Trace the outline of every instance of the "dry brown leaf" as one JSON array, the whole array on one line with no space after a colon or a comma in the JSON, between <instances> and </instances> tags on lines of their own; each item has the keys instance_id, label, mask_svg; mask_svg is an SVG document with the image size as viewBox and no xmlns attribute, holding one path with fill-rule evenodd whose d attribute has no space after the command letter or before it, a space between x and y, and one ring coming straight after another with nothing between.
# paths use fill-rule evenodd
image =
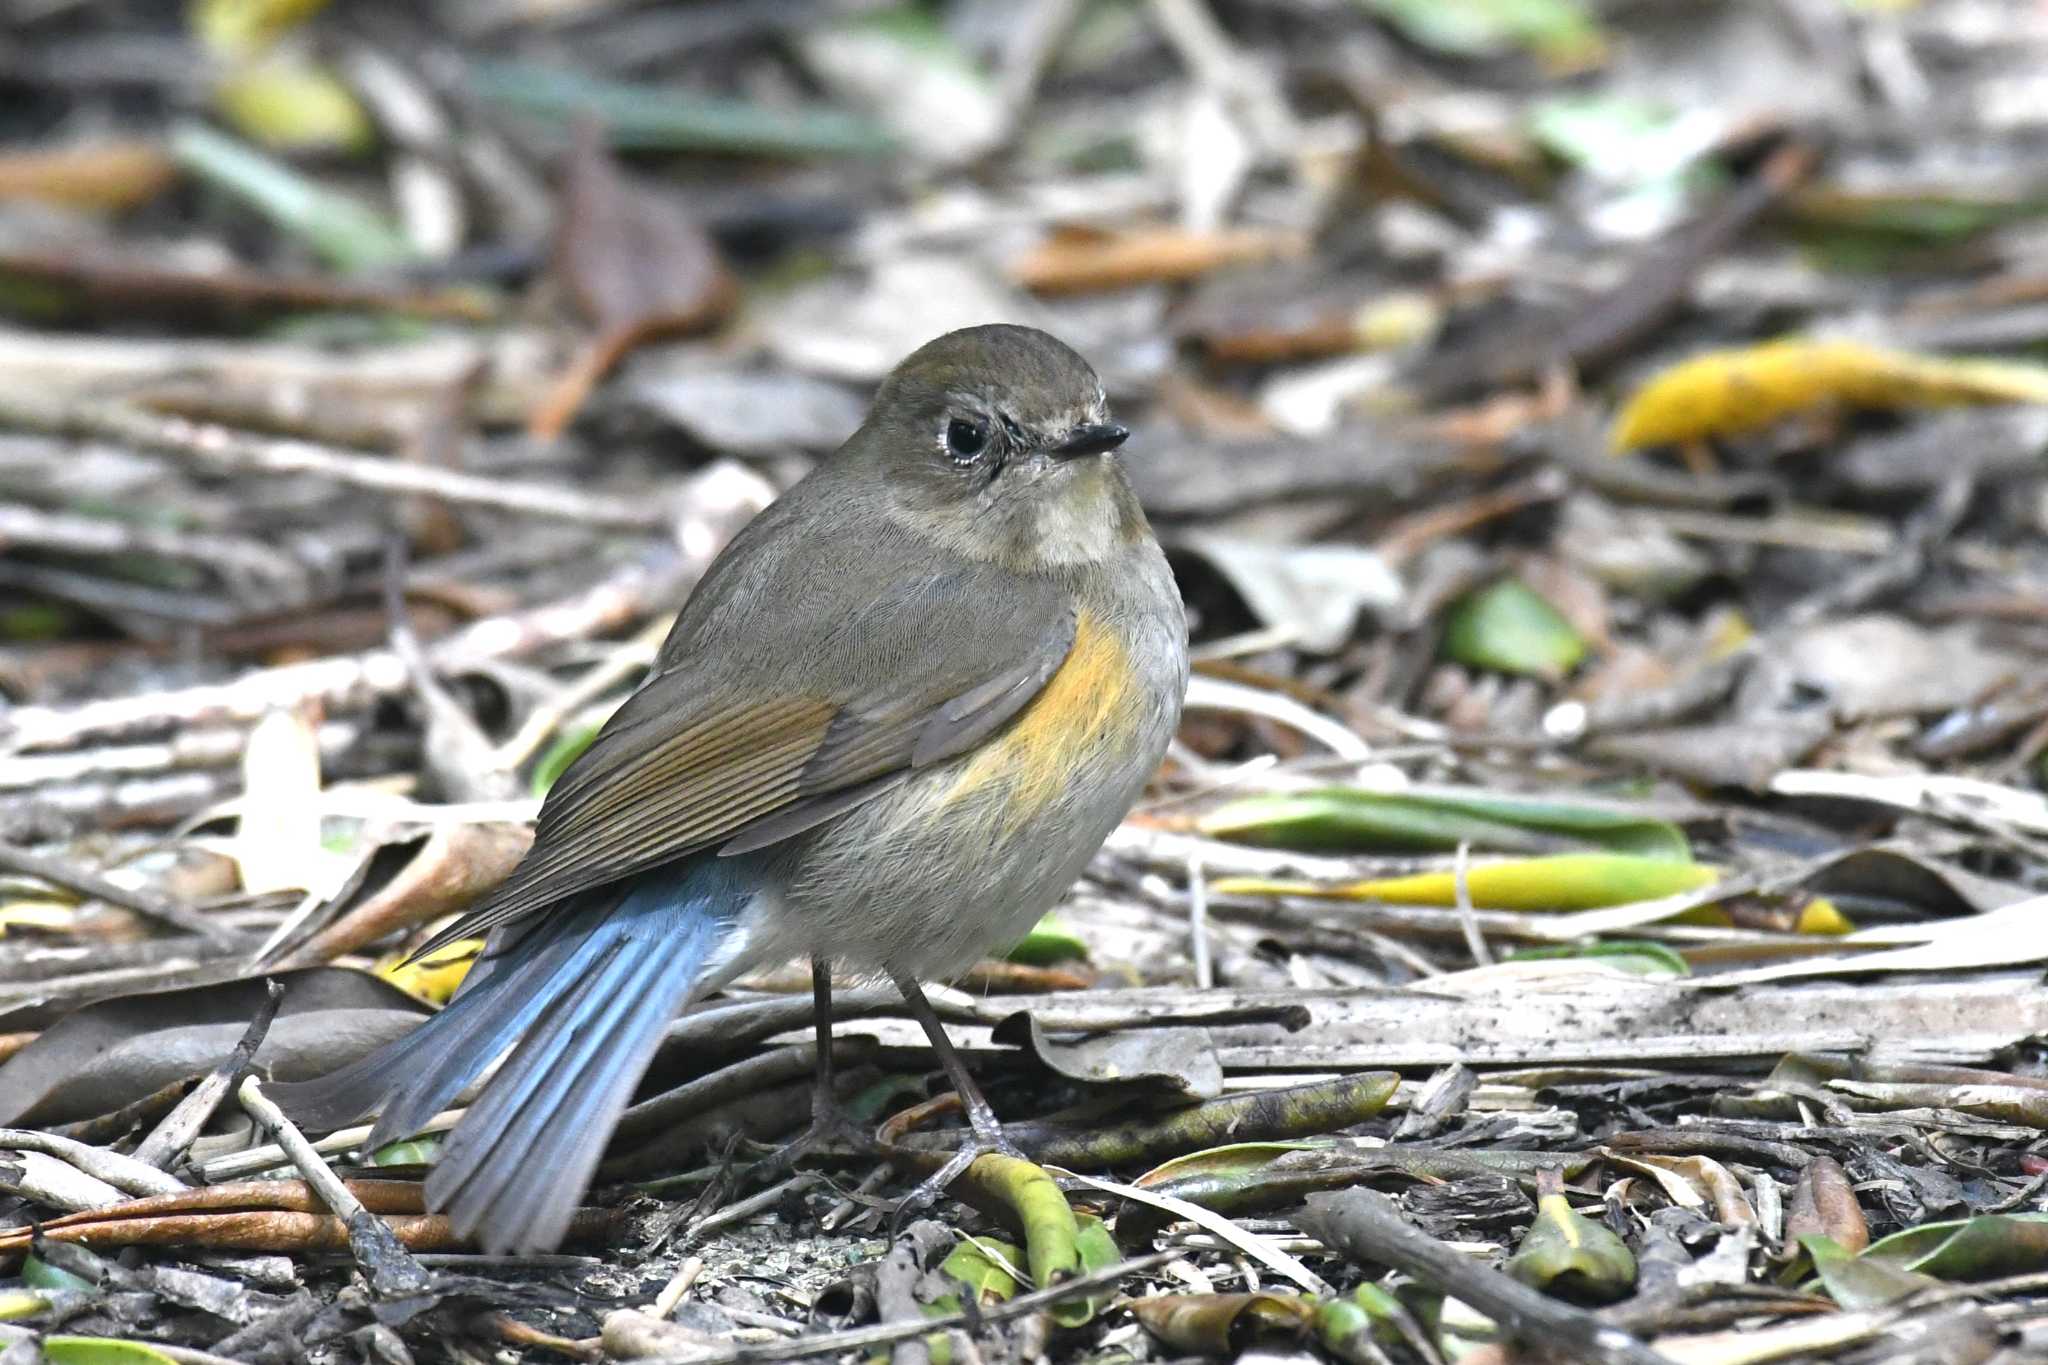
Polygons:
<instances>
[{"instance_id":1,"label":"dry brown leaf","mask_svg":"<svg viewBox=\"0 0 2048 1365\"><path fill-rule=\"evenodd\" d=\"M737 299L737 288L709 234L675 202L630 180L609 153L596 122L580 122L568 166L551 274L572 304L597 329L594 337L529 415L529 431L538 438L551 439L567 426L598 381L627 353L649 339L706 328L725 317Z\"/></svg>"},{"instance_id":2,"label":"dry brown leaf","mask_svg":"<svg viewBox=\"0 0 2048 1365\"><path fill-rule=\"evenodd\" d=\"M1008 272L1017 283L1041 293L1061 293L1112 290L1142 284L1191 280L1227 266L1285 258L1301 253L1307 245L1299 234L1264 229L1200 232L1175 227L1151 226L1111 232L1079 227L1062 228L1012 262Z\"/></svg>"},{"instance_id":3,"label":"dry brown leaf","mask_svg":"<svg viewBox=\"0 0 2048 1365\"><path fill-rule=\"evenodd\" d=\"M122 210L156 198L176 176L176 166L164 148L154 142L110 142L44 151L15 151L0 156L0 199L24 198L86 209Z\"/></svg>"}]
</instances>

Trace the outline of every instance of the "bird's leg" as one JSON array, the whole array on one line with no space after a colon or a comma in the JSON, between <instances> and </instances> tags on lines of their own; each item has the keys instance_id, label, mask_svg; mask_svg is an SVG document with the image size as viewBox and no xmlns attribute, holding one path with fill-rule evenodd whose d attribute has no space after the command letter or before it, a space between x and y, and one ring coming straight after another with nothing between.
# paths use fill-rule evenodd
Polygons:
<instances>
[{"instance_id":1,"label":"bird's leg","mask_svg":"<svg viewBox=\"0 0 2048 1365\"><path fill-rule=\"evenodd\" d=\"M944 1029L943 1025L916 981L892 972L891 976L914 1018L922 1026L961 1102L973 1135L935 1174L924 1181L899 1205L899 1218L903 1210L929 1205L980 1155L999 1154L1028 1160L1023 1152L1006 1138L1000 1123Z\"/></svg>"},{"instance_id":2,"label":"bird's leg","mask_svg":"<svg viewBox=\"0 0 2048 1365\"><path fill-rule=\"evenodd\" d=\"M813 957L812 964L816 1058L810 1125L805 1132L766 1158L761 1169L770 1178L789 1169L804 1156L821 1147L844 1146L859 1151L874 1149L875 1139L841 1105L836 1095L832 1049L832 984L830 959Z\"/></svg>"}]
</instances>

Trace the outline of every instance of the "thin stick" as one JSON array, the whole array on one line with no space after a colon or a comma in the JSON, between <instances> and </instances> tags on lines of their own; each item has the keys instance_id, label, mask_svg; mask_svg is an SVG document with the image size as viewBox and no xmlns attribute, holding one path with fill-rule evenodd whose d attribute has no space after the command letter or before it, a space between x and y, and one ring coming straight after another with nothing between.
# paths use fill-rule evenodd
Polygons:
<instances>
[{"instance_id":1,"label":"thin stick","mask_svg":"<svg viewBox=\"0 0 2048 1365\"><path fill-rule=\"evenodd\" d=\"M0 870L32 877L86 898L103 901L184 933L203 937L218 945L231 948L239 942L236 935L196 913L151 893L120 885L91 870L35 854L0 840Z\"/></svg>"},{"instance_id":2,"label":"thin stick","mask_svg":"<svg viewBox=\"0 0 2048 1365\"><path fill-rule=\"evenodd\" d=\"M1453 868L1455 903L1468 947L1477 965L1482 966L1492 965L1495 960L1479 926L1469 886L1470 842L1461 840L1456 851Z\"/></svg>"},{"instance_id":3,"label":"thin stick","mask_svg":"<svg viewBox=\"0 0 2048 1365\"><path fill-rule=\"evenodd\" d=\"M52 402L19 392L0 391L0 426L57 435L100 438L171 456L204 471L323 477L352 488L389 495L422 496L527 515L601 526L651 530L666 528L670 513L657 501L610 498L558 485L451 471L308 441L256 435L213 424L153 413L124 403L78 401Z\"/></svg>"},{"instance_id":4,"label":"thin stick","mask_svg":"<svg viewBox=\"0 0 2048 1365\"><path fill-rule=\"evenodd\" d=\"M1550 1298L1512 1278L1473 1261L1407 1223L1387 1197L1361 1188L1311 1196L1304 1211L1294 1217L1296 1225L1356 1262L1391 1266L1476 1308L1516 1338L1542 1342L1567 1358L1603 1365L1673 1365L1667 1357L1592 1314Z\"/></svg>"},{"instance_id":5,"label":"thin stick","mask_svg":"<svg viewBox=\"0 0 2048 1365\"><path fill-rule=\"evenodd\" d=\"M134 1150L134 1159L152 1167L166 1169L185 1152L232 1088L247 1073L276 1016L285 992L280 981L267 981L266 997L240 1040L223 1061L171 1110Z\"/></svg>"},{"instance_id":6,"label":"thin stick","mask_svg":"<svg viewBox=\"0 0 2048 1365\"><path fill-rule=\"evenodd\" d=\"M391 1227L365 1208L272 1100L264 1095L257 1076L244 1077L237 1094L244 1108L258 1124L269 1130L315 1193L345 1225L351 1252L367 1279L374 1294L383 1299L408 1298L432 1292L433 1278L398 1240Z\"/></svg>"}]
</instances>

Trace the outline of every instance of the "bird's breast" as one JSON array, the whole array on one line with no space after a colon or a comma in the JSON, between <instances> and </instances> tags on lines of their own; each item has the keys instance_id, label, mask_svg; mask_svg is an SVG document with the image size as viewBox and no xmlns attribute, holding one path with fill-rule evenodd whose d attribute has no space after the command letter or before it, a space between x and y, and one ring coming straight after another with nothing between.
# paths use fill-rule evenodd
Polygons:
<instances>
[{"instance_id":1,"label":"bird's breast","mask_svg":"<svg viewBox=\"0 0 2048 1365\"><path fill-rule=\"evenodd\" d=\"M1091 770L1136 748L1140 717L1147 708L1129 646L1100 616L1084 609L1077 621L1075 638L1063 663L1013 722L982 746L967 762L943 798L947 804L972 797L999 796L1002 823L1015 827L1033 819L1077 780L1092 776ZM1158 759L1129 752L1129 759L1154 764Z\"/></svg>"}]
</instances>

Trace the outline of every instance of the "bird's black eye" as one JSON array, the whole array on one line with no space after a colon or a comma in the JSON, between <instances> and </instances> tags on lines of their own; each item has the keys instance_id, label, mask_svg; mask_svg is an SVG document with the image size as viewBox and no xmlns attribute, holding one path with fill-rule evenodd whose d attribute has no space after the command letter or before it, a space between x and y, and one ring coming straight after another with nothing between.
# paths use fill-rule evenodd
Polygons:
<instances>
[{"instance_id":1,"label":"bird's black eye","mask_svg":"<svg viewBox=\"0 0 2048 1365\"><path fill-rule=\"evenodd\" d=\"M988 430L985 423L977 419L955 418L950 421L946 430L946 443L949 453L958 461L967 462L976 458L987 448Z\"/></svg>"}]
</instances>

